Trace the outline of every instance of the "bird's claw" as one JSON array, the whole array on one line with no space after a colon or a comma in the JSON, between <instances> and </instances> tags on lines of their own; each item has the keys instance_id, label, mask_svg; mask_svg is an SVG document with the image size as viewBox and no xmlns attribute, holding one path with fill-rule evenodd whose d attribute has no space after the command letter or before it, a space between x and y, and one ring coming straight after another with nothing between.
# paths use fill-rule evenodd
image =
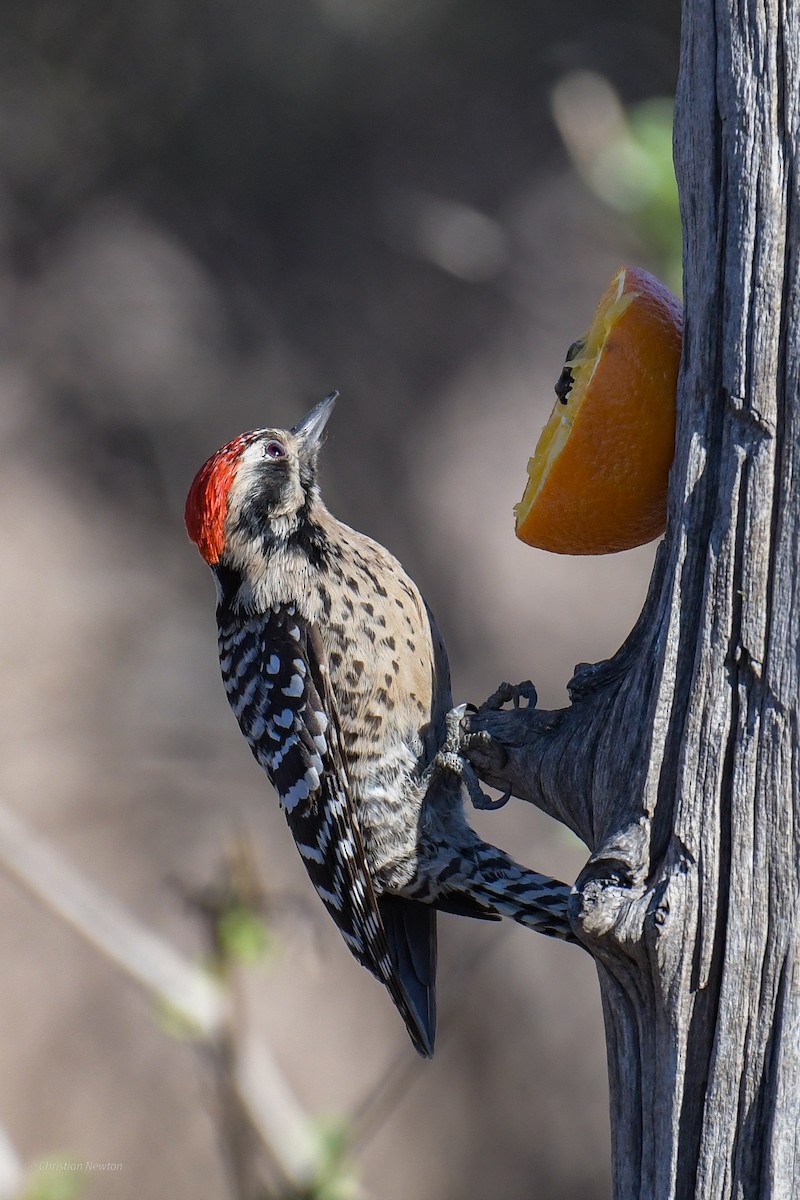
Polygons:
<instances>
[{"instance_id":1,"label":"bird's claw","mask_svg":"<svg viewBox=\"0 0 800 1200\"><path fill-rule=\"evenodd\" d=\"M467 710L478 711L474 705L462 704L450 710L446 717L446 734L444 742L434 761L434 766L440 770L450 771L458 777L466 788L474 808L483 811L494 811L503 807L511 797L510 790L496 800L491 799L481 788L476 771L472 765L464 756L463 752L466 748L491 741L490 735L485 731L469 733L463 729L462 722Z\"/></svg>"},{"instance_id":2,"label":"bird's claw","mask_svg":"<svg viewBox=\"0 0 800 1200\"><path fill-rule=\"evenodd\" d=\"M528 707L532 708L536 706L538 698L536 689L531 680L525 680L517 684L501 683L495 692L475 711L496 711L501 709L507 704L512 703L514 708L521 708L521 700L525 700Z\"/></svg>"},{"instance_id":3,"label":"bird's claw","mask_svg":"<svg viewBox=\"0 0 800 1200\"><path fill-rule=\"evenodd\" d=\"M445 718L445 738L437 756L437 760L445 757L449 758L453 756L460 757L465 734L462 724L463 719L470 705L463 703L450 709Z\"/></svg>"},{"instance_id":4,"label":"bird's claw","mask_svg":"<svg viewBox=\"0 0 800 1200\"><path fill-rule=\"evenodd\" d=\"M511 797L512 793L510 789L505 792L502 796L495 800L491 799L478 785L474 790L467 785L473 807L481 811L497 811L506 805Z\"/></svg>"}]
</instances>

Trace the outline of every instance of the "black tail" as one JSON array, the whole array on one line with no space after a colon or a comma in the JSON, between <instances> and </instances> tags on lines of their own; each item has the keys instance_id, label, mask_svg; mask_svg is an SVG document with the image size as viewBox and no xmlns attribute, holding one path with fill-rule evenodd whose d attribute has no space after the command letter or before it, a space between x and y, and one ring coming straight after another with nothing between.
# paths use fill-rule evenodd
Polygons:
<instances>
[{"instance_id":1,"label":"black tail","mask_svg":"<svg viewBox=\"0 0 800 1200\"><path fill-rule=\"evenodd\" d=\"M390 955L404 991L407 1005L400 1009L415 1047L422 1056L431 1057L433 1053L436 1023L436 1009L435 988L437 951L436 928L436 911L430 905L392 895L382 895L377 901L385 929ZM408 1007L415 1019L409 1020Z\"/></svg>"},{"instance_id":2,"label":"black tail","mask_svg":"<svg viewBox=\"0 0 800 1200\"><path fill-rule=\"evenodd\" d=\"M568 917L568 902L572 890L570 886L550 877L520 866L504 852L477 839L463 865L467 868L458 880L456 893L465 896L498 916L508 917L525 926L549 936L576 942Z\"/></svg>"}]
</instances>

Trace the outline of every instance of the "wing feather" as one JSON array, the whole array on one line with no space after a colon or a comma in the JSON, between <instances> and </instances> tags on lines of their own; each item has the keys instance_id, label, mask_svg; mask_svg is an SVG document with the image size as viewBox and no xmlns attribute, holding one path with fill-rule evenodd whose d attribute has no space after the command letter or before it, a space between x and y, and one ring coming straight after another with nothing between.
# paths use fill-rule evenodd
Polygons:
<instances>
[{"instance_id":1,"label":"wing feather","mask_svg":"<svg viewBox=\"0 0 800 1200\"><path fill-rule=\"evenodd\" d=\"M256 758L272 780L310 879L354 956L385 985L403 1018L416 1048L424 1056L432 1054L435 1022L434 990L435 936L431 929L434 913L415 914L402 907L423 908L415 902L376 898L354 809L336 700L332 690L324 647L318 629L288 609L273 610L245 621L234 617L220 623L220 657L224 684L232 708Z\"/></svg>"}]
</instances>

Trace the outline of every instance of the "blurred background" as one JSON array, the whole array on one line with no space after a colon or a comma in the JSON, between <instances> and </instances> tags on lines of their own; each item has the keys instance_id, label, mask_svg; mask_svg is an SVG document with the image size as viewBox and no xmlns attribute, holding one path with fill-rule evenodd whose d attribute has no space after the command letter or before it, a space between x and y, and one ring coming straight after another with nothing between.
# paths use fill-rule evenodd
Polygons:
<instances>
[{"instance_id":1,"label":"blurred background","mask_svg":"<svg viewBox=\"0 0 800 1200\"><path fill-rule=\"evenodd\" d=\"M337 1162L309 1195L476 1200L599 1200L610 1195L605 1053L598 990L589 957L518 928L440 917L440 1040L433 1062L418 1061L385 992L357 967L311 891L271 791L242 742L218 679L212 580L183 531L183 500L196 468L222 442L252 426L293 423L329 389L342 392L323 459L323 493L335 514L392 548L426 594L449 645L456 698L480 702L503 680L534 679L545 707L561 706L574 663L612 655L639 614L654 547L598 560L558 559L516 543L511 515L569 343L585 329L599 294L620 263L637 261L679 287L679 241L670 158L670 106L677 68L678 8L673 2L477 0L4 0L0 14L0 483L4 512L2 808L193 964L210 950L205 897L242 836L251 848L267 949L237 973L238 995L273 1064ZM0 943L5 979L0 1007L0 1125L6 1134L7 1196L234 1197L212 1071L196 1045L163 1019L152 998L5 870L0 871ZM571 881L585 861L584 847L538 812L516 801L474 823L526 864ZM66 1161L117 1164L114 1172L57 1170Z\"/></svg>"}]
</instances>

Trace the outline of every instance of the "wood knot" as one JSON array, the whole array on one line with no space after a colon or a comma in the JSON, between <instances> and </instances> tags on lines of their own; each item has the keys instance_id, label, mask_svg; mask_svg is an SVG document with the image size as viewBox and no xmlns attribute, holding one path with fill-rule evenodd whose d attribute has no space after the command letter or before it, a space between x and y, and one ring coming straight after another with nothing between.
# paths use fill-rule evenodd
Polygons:
<instances>
[{"instance_id":1,"label":"wood knot","mask_svg":"<svg viewBox=\"0 0 800 1200\"><path fill-rule=\"evenodd\" d=\"M629 956L641 954L641 940L648 904L646 884L646 834L643 821L638 821L627 829L619 832L594 853L577 878L570 904L570 917L585 943L593 949L622 950Z\"/></svg>"}]
</instances>

